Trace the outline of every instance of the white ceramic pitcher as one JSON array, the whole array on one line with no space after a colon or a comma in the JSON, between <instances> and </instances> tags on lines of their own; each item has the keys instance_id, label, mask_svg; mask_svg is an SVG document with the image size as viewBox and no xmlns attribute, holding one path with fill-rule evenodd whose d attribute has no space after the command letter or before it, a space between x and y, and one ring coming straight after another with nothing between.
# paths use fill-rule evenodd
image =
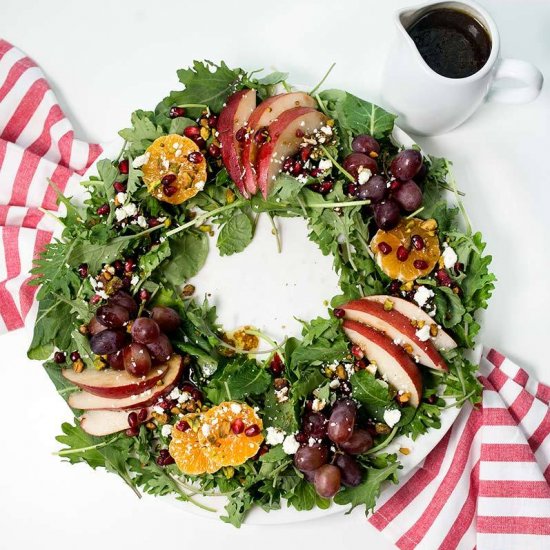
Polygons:
<instances>
[{"instance_id":1,"label":"white ceramic pitcher","mask_svg":"<svg viewBox=\"0 0 550 550\"><path fill-rule=\"evenodd\" d=\"M505 103L524 103L535 99L542 88L543 76L535 66L527 62L514 59L503 59L499 57L500 43L498 29L489 14L475 2L438 2L402 9L396 13L397 38L387 60L383 78L383 102L387 108L399 115L398 124L408 131L421 135L434 135L444 133L460 125L471 116L485 99ZM433 71L424 60L406 29L427 12L439 8L456 9L467 13L479 21L490 35L492 46L490 55L485 65L477 72L465 78L447 78ZM494 87L495 83L502 79L513 80L518 84L514 87Z\"/></svg>"}]
</instances>

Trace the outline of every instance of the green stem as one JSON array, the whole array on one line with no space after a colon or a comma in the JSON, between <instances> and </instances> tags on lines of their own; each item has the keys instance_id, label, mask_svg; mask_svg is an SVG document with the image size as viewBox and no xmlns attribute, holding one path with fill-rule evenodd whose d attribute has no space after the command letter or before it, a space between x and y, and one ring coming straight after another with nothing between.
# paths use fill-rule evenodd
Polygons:
<instances>
[{"instance_id":1,"label":"green stem","mask_svg":"<svg viewBox=\"0 0 550 550\"><path fill-rule=\"evenodd\" d=\"M327 78L337 63L333 62L321 80L309 93L312 96L314 96L319 88L320 88Z\"/></svg>"},{"instance_id":2,"label":"green stem","mask_svg":"<svg viewBox=\"0 0 550 550\"><path fill-rule=\"evenodd\" d=\"M274 234L276 238L278 254L282 252L282 244L280 236L280 233L276 225L275 221L273 217L269 212L268 214L273 230L273 234Z\"/></svg>"},{"instance_id":3,"label":"green stem","mask_svg":"<svg viewBox=\"0 0 550 550\"><path fill-rule=\"evenodd\" d=\"M425 206L421 206L421 207L417 209L417 210L413 212L404 219L409 219L413 218L425 209Z\"/></svg>"},{"instance_id":4,"label":"green stem","mask_svg":"<svg viewBox=\"0 0 550 550\"><path fill-rule=\"evenodd\" d=\"M381 443L377 446L372 448L364 454L373 454L383 449L388 446L395 436L398 430L398 426L395 426L386 439Z\"/></svg>"},{"instance_id":5,"label":"green stem","mask_svg":"<svg viewBox=\"0 0 550 550\"><path fill-rule=\"evenodd\" d=\"M176 491L178 493L187 501L204 510L209 512L216 513L217 509L209 507L199 502L198 502L189 495L183 491L178 482L173 476L158 468L158 471L167 479L168 479Z\"/></svg>"},{"instance_id":6,"label":"green stem","mask_svg":"<svg viewBox=\"0 0 550 550\"><path fill-rule=\"evenodd\" d=\"M312 208L335 208L348 207L361 206L371 204L371 200L357 200L355 201L337 202L315 203L308 204L307 207Z\"/></svg>"},{"instance_id":7,"label":"green stem","mask_svg":"<svg viewBox=\"0 0 550 550\"><path fill-rule=\"evenodd\" d=\"M460 405L467 400L473 395L476 393L476 390L472 390L472 391L460 399L451 404L446 406L441 409L444 410L459 406ZM444 397L448 397L450 396L446 396Z\"/></svg>"},{"instance_id":8,"label":"green stem","mask_svg":"<svg viewBox=\"0 0 550 550\"><path fill-rule=\"evenodd\" d=\"M330 115L323 101L320 97L319 94L315 94L315 98L318 103L321 110L327 117L330 117Z\"/></svg>"},{"instance_id":9,"label":"green stem","mask_svg":"<svg viewBox=\"0 0 550 550\"><path fill-rule=\"evenodd\" d=\"M355 183L355 178L340 165L333 156L332 156L324 145L320 145L320 147L328 158L329 158L335 167L350 181L354 183Z\"/></svg>"},{"instance_id":10,"label":"green stem","mask_svg":"<svg viewBox=\"0 0 550 550\"><path fill-rule=\"evenodd\" d=\"M208 105L204 104L181 104L177 106L181 108L204 108L208 109L209 108Z\"/></svg>"},{"instance_id":11,"label":"green stem","mask_svg":"<svg viewBox=\"0 0 550 550\"><path fill-rule=\"evenodd\" d=\"M249 334L257 337L264 340L270 344L275 349L280 349L282 345L280 345L268 336L261 332L256 330L251 329L243 331L247 334Z\"/></svg>"},{"instance_id":12,"label":"green stem","mask_svg":"<svg viewBox=\"0 0 550 550\"><path fill-rule=\"evenodd\" d=\"M82 448L74 448L62 450L58 452L53 454L61 457L66 456L73 454L86 452L90 450L100 449L101 448L109 445L119 437L115 437L115 438L93 445Z\"/></svg>"},{"instance_id":13,"label":"green stem","mask_svg":"<svg viewBox=\"0 0 550 550\"><path fill-rule=\"evenodd\" d=\"M120 160L125 150L127 144L127 140L125 140L119 153L117 157L115 162L118 163Z\"/></svg>"}]
</instances>

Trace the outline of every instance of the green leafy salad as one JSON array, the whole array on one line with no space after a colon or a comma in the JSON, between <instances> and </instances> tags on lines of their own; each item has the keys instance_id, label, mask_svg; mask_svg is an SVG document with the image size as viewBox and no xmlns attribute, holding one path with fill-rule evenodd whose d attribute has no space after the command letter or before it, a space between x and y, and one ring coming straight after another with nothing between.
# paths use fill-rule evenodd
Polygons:
<instances>
[{"instance_id":1,"label":"green leafy salad","mask_svg":"<svg viewBox=\"0 0 550 550\"><path fill-rule=\"evenodd\" d=\"M281 72L266 75L195 60L192 67L177 72L184 89L171 92L152 111L136 110L128 127L119 132L124 142L118 158L97 161L95 174L82 183L87 198L79 205L51 183L65 212L60 233L38 258L32 271L39 307L28 358L40 360L59 393L72 409L74 422L63 424L58 455L73 463L82 462L117 473L137 494L168 495L214 512L206 497L222 496L227 500L221 519L238 527L254 505L268 511L290 506L300 511L337 504L373 510L384 483L399 483L400 459L415 451L406 444L439 427L444 409L481 401L475 366L466 357L480 328L475 313L486 306L495 285L481 235L472 231L447 160L424 155L417 146L405 148L394 139L394 115L345 91L317 87L309 92L295 91ZM269 217L278 247L280 218L301 217L307 221L308 236L333 262L341 292L332 298L325 316L302 322L302 336L273 341L268 327L220 327L212 303L196 294L189 280L199 274L213 245L222 257L242 252L253 240L259 215Z\"/></svg>"}]
</instances>

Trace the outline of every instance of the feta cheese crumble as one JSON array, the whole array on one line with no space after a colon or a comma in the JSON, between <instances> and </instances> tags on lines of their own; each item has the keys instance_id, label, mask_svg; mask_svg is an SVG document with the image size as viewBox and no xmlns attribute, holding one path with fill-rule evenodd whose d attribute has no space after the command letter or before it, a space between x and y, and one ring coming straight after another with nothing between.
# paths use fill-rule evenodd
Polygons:
<instances>
[{"instance_id":1,"label":"feta cheese crumble","mask_svg":"<svg viewBox=\"0 0 550 550\"><path fill-rule=\"evenodd\" d=\"M371 178L372 174L371 170L366 168L363 168L363 169L359 171L358 178L358 183L361 185L367 183L367 181Z\"/></svg>"},{"instance_id":2,"label":"feta cheese crumble","mask_svg":"<svg viewBox=\"0 0 550 550\"><path fill-rule=\"evenodd\" d=\"M383 418L385 423L391 428L393 428L399 421L401 417L401 411L397 409L393 409L389 410L385 410Z\"/></svg>"},{"instance_id":3,"label":"feta cheese crumble","mask_svg":"<svg viewBox=\"0 0 550 550\"><path fill-rule=\"evenodd\" d=\"M430 328L428 324L424 324L422 327L415 332L416 337L421 341L424 342L429 340L431 335L430 334Z\"/></svg>"},{"instance_id":4,"label":"feta cheese crumble","mask_svg":"<svg viewBox=\"0 0 550 550\"><path fill-rule=\"evenodd\" d=\"M117 221L120 222L127 218L132 217L137 214L137 206L133 203L129 203L120 207L115 210L115 216Z\"/></svg>"},{"instance_id":5,"label":"feta cheese crumble","mask_svg":"<svg viewBox=\"0 0 550 550\"><path fill-rule=\"evenodd\" d=\"M292 455L296 453L300 446L300 445L293 434L286 436L283 442L283 451L288 455Z\"/></svg>"},{"instance_id":6,"label":"feta cheese crumble","mask_svg":"<svg viewBox=\"0 0 550 550\"><path fill-rule=\"evenodd\" d=\"M161 429L161 434L165 437L167 437L171 435L172 431L172 426L169 424L164 424Z\"/></svg>"},{"instance_id":7,"label":"feta cheese crumble","mask_svg":"<svg viewBox=\"0 0 550 550\"><path fill-rule=\"evenodd\" d=\"M416 291L413 298L420 308L425 306L428 300L434 296L434 292L430 289L424 286L420 286Z\"/></svg>"},{"instance_id":8,"label":"feta cheese crumble","mask_svg":"<svg viewBox=\"0 0 550 550\"><path fill-rule=\"evenodd\" d=\"M332 162L328 159L323 159L321 160L320 161L318 167L320 170L325 171L330 170L332 167Z\"/></svg>"},{"instance_id":9,"label":"feta cheese crumble","mask_svg":"<svg viewBox=\"0 0 550 550\"><path fill-rule=\"evenodd\" d=\"M142 166L148 162L150 155L149 151L135 158L132 163L132 167L136 169L140 168Z\"/></svg>"},{"instance_id":10,"label":"feta cheese crumble","mask_svg":"<svg viewBox=\"0 0 550 550\"><path fill-rule=\"evenodd\" d=\"M443 249L442 257L445 268L450 269L454 267L458 260L458 257L456 253L447 243L443 243L444 251Z\"/></svg>"},{"instance_id":11,"label":"feta cheese crumble","mask_svg":"<svg viewBox=\"0 0 550 550\"><path fill-rule=\"evenodd\" d=\"M284 442L286 435L283 431L277 428L273 427L268 427L266 430L267 433L266 438L266 443L271 446L275 446Z\"/></svg>"}]
</instances>

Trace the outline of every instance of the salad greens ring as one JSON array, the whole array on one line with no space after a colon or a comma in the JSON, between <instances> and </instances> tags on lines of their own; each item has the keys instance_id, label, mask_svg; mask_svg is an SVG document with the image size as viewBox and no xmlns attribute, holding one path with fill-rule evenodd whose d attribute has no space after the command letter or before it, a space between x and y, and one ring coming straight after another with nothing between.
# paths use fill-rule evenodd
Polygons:
<instances>
[{"instance_id":1,"label":"salad greens ring","mask_svg":"<svg viewBox=\"0 0 550 550\"><path fill-rule=\"evenodd\" d=\"M475 312L486 308L495 284L481 234L473 232L447 159L419 155L417 147L407 151L409 159L421 158L414 179L395 177L400 149L392 140L395 116L343 90L320 90L325 79L304 98L305 106L292 106L264 127L247 127L256 115L246 112L239 128L223 126L239 123L240 109L248 100L256 110L292 91L286 73L260 74L195 60L192 67L177 72L184 89L171 92L151 111L133 111L130 126L118 132L125 142L117 158L98 161L97 174L82 182L88 198L80 206L51 183L67 213L59 219L63 231L43 250L32 271L39 307L28 358L41 361L57 390L73 409L74 422L62 424L60 458L117 473L136 494L170 495L209 510L199 496L222 495L228 499L223 520L239 527L253 505L268 511L289 505L299 511L330 507L331 501L372 511L384 483L399 481L400 454L386 452L390 442L400 435L415 439L441 426L441 413L446 407L480 403L481 387L476 378L476 367L466 357L480 328ZM222 256L240 253L250 244L260 215L269 216L279 245L276 218L301 217L307 221L309 239L333 259L341 293L332 299L326 316L302 322L302 336L277 342L251 325L228 332L217 323L215 306L195 298L189 279L200 273L213 242ZM364 304L371 296L382 296L378 319L404 319L397 300L432 320L410 317L415 347L431 350L439 330L449 335L455 346L435 351L443 368L427 368L405 341L387 336L384 323L368 328L367 345L355 342L348 328L351 304ZM411 264L420 275L410 278L389 277L392 246L382 241L376 250L372 238L395 238L396 223L424 228L440 253L432 261L411 259L428 247L416 238L409 247L399 246L393 268ZM400 366L414 370L412 393L389 377L385 365L369 356L374 340ZM253 147L257 159L250 181L262 180L264 155L270 155L262 194L244 184L239 173L245 147ZM401 187L411 186L422 202L414 211L398 200ZM170 201L201 169L207 180L194 183L184 202ZM170 162L161 156L151 165L154 146L175 143ZM369 187L375 174L384 179L381 202ZM184 460L204 460L209 464L193 475ZM237 448L248 436L252 450L237 461ZM336 429L351 424L357 447ZM220 411L219 433L204 419ZM180 144L190 150L180 166L176 153ZM239 411L246 411L257 423L244 426ZM149 361L145 370L135 354L140 351ZM381 215L389 202L397 216ZM259 349L259 340L265 340L269 349ZM321 122L311 129L305 119ZM278 138L286 132L284 148Z\"/></svg>"}]
</instances>

